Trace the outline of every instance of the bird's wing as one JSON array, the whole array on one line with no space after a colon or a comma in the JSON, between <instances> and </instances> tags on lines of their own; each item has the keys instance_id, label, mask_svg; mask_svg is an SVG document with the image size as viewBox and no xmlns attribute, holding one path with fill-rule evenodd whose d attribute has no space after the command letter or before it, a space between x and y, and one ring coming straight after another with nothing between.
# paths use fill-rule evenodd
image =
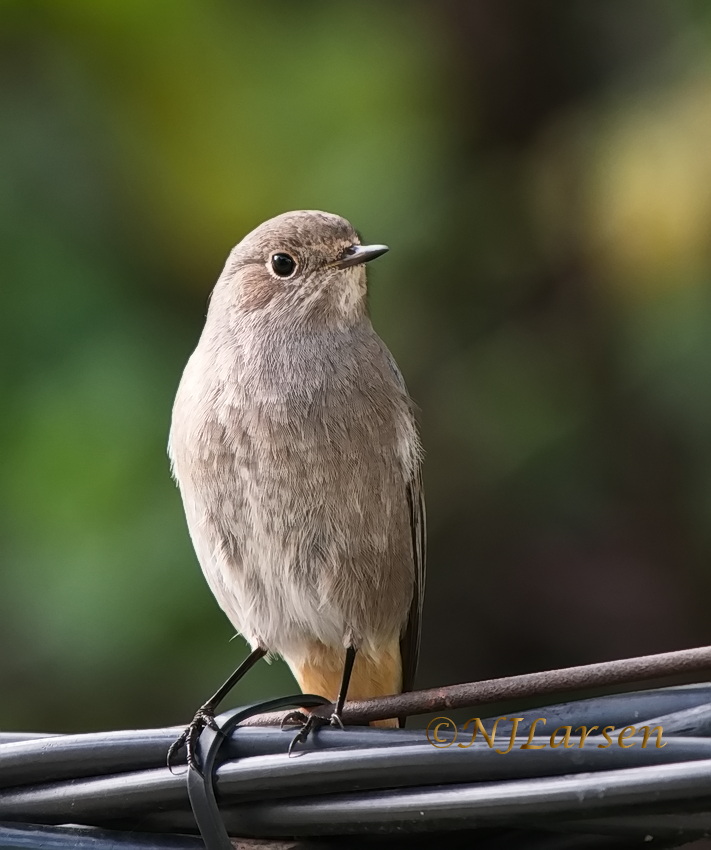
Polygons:
<instances>
[{"instance_id":1,"label":"bird's wing","mask_svg":"<svg viewBox=\"0 0 711 850\"><path fill-rule=\"evenodd\" d=\"M412 554L414 565L414 590L406 628L400 643L402 664L403 692L412 689L419 656L422 608L424 599L426 534L424 497L421 473L419 466L412 479L408 481L406 487L409 510L412 541Z\"/></svg>"},{"instance_id":2,"label":"bird's wing","mask_svg":"<svg viewBox=\"0 0 711 850\"><path fill-rule=\"evenodd\" d=\"M426 532L424 495L420 465L417 461L413 472L408 476L405 485L409 513L414 577L414 589L407 624L400 643L402 670L402 692L412 689L419 656L422 611L424 599L426 547ZM397 384L409 400L409 395L402 375L392 355L380 339L381 350L395 378ZM404 718L400 718L400 725L404 726Z\"/></svg>"}]
</instances>

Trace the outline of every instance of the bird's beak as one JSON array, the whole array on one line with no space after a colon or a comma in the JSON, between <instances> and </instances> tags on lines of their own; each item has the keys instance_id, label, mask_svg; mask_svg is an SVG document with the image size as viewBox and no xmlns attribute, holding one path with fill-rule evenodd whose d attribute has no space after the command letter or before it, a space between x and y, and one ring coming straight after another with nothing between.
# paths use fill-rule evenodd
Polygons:
<instances>
[{"instance_id":1,"label":"bird's beak","mask_svg":"<svg viewBox=\"0 0 711 850\"><path fill-rule=\"evenodd\" d=\"M338 260L329 264L329 268L342 269L367 262L380 256L389 250L388 246L376 244L374 245L353 245L346 249Z\"/></svg>"}]
</instances>

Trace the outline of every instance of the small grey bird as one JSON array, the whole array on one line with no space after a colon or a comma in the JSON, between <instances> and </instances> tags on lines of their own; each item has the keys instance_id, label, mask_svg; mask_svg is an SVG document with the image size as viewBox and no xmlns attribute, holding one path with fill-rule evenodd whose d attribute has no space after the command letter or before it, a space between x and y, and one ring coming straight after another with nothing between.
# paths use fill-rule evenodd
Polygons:
<instances>
[{"instance_id":1,"label":"small grey bird","mask_svg":"<svg viewBox=\"0 0 711 850\"><path fill-rule=\"evenodd\" d=\"M345 219L318 210L284 213L260 225L234 248L213 291L202 336L184 371L174 405L169 445L173 474L179 486L192 542L206 579L221 608L252 648L252 654L202 708L171 751L187 742L189 760L198 735L230 688L262 655L279 654L286 660L304 693L317 693L337 702L333 723L339 723L344 701L398 693L411 688L417 660L424 579L424 513L420 469L420 445L411 401L394 359L371 325L367 308L365 263L389 250L385 245L362 246L357 233Z\"/></svg>"}]
</instances>

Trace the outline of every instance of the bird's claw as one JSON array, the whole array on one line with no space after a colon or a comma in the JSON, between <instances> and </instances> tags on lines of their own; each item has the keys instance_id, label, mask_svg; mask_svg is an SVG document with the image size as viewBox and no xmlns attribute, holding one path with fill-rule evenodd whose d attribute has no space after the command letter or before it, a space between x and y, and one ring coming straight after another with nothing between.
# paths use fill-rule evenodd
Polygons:
<instances>
[{"instance_id":1,"label":"bird's claw","mask_svg":"<svg viewBox=\"0 0 711 850\"><path fill-rule=\"evenodd\" d=\"M330 725L338 728L344 731L345 729L343 722L339 714L335 712L330 715Z\"/></svg>"},{"instance_id":2,"label":"bird's claw","mask_svg":"<svg viewBox=\"0 0 711 850\"><path fill-rule=\"evenodd\" d=\"M167 754L167 766L173 772L172 765L174 758L182 748L186 746L186 755L188 767L197 767L196 751L198 741L203 730L207 727L220 732L214 717L214 710L208 705L203 705L196 713L190 723L175 741L171 745Z\"/></svg>"},{"instance_id":3,"label":"bird's claw","mask_svg":"<svg viewBox=\"0 0 711 850\"><path fill-rule=\"evenodd\" d=\"M282 720L280 725L281 731L284 731L284 727L288 724L297 724L303 727L309 721L309 716L304 710L294 710L285 715Z\"/></svg>"},{"instance_id":4,"label":"bird's claw","mask_svg":"<svg viewBox=\"0 0 711 850\"><path fill-rule=\"evenodd\" d=\"M315 713L310 713L307 715L302 711L293 711L282 720L282 729L284 723L288 720L302 721L302 727L293 738L288 749L288 755L291 756L297 744L306 742L311 732L318 728L326 725L330 725L344 730L344 726L340 716L335 711L329 718Z\"/></svg>"}]
</instances>

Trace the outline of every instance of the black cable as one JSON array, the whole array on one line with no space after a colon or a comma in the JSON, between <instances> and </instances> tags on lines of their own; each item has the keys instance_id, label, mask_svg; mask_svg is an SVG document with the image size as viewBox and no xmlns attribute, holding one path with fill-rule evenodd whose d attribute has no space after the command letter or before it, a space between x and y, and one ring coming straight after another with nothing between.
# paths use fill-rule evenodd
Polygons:
<instances>
[{"instance_id":1,"label":"black cable","mask_svg":"<svg viewBox=\"0 0 711 850\"><path fill-rule=\"evenodd\" d=\"M98 775L151 768L165 761L167 749L180 732L180 729L147 730L48 736L0 745L0 789L19 785L92 775Z\"/></svg>"},{"instance_id":2,"label":"black cable","mask_svg":"<svg viewBox=\"0 0 711 850\"><path fill-rule=\"evenodd\" d=\"M34 824L0 824L0 848L16 850L205 850L202 838L182 835L160 835L67 827L50 827ZM525 831L494 829L450 833L447 837L447 850L471 850L473 845L479 850L617 850L638 847L648 848L649 844L644 837L638 839L627 837L622 844L616 835L570 834L557 835L548 831L531 829ZM361 850L365 847L377 850L431 850L432 838L429 834L419 835L407 834L403 836L390 834L383 836L339 836L331 841L321 838L314 841L289 840L286 845L280 841L276 843L276 850L338 850ZM656 835L653 847L658 850L678 845L678 841L657 840ZM260 850L267 850L275 844L268 841L258 843Z\"/></svg>"},{"instance_id":3,"label":"black cable","mask_svg":"<svg viewBox=\"0 0 711 850\"><path fill-rule=\"evenodd\" d=\"M205 850L202 840L193 836L143 834L87 829L79 827L54 827L37 824L0 824L0 848L13 848L13 850Z\"/></svg>"},{"instance_id":4,"label":"black cable","mask_svg":"<svg viewBox=\"0 0 711 850\"><path fill-rule=\"evenodd\" d=\"M29 739L0 745L0 789L29 784L139 770L165 765L165 758L169 746L182 731L182 727L171 727L166 729L160 729L50 736ZM280 732L279 727L245 727L240 727L238 734L226 742L224 755L229 758L245 758L257 755L285 752L285 743L291 740L296 730ZM393 747L423 741L424 730L387 730L364 727L348 727L349 747ZM343 743L340 730L320 729L319 747L340 747Z\"/></svg>"},{"instance_id":5,"label":"black cable","mask_svg":"<svg viewBox=\"0 0 711 850\"><path fill-rule=\"evenodd\" d=\"M621 727L631 723L638 726L646 722L642 718L652 718L694 708L711 706L711 685L707 683L660 688L653 690L616 694L527 709L523 712L531 719L539 717L546 718L548 728L570 724L574 726L611 725ZM522 734L528 725L524 723L520 728ZM708 734L705 730L695 734ZM517 712L508 712L509 717ZM487 711L485 717L492 717Z\"/></svg>"},{"instance_id":6,"label":"black cable","mask_svg":"<svg viewBox=\"0 0 711 850\"><path fill-rule=\"evenodd\" d=\"M221 798L225 803L345 792L354 788L365 790L472 782L493 782L654 765L677 764L711 758L711 739L670 739L666 747L623 750L618 748L550 749L527 751L515 749L503 757L480 741L465 750L451 748L439 751L425 743L409 747L310 751L290 758L285 754L253 757L242 761L227 761L216 770ZM137 817L157 809L188 809L184 774L172 775L166 767L148 771L18 788L0 793L0 818L59 823L69 810L80 822L99 825L121 818ZM284 732L285 747L294 733ZM546 745L546 738L533 738L534 743Z\"/></svg>"},{"instance_id":7,"label":"black cable","mask_svg":"<svg viewBox=\"0 0 711 850\"><path fill-rule=\"evenodd\" d=\"M454 830L485 848L499 836L501 847L633 847L648 833L654 835L654 846L671 846L711 832L707 789L711 779L711 685L705 684L599 698L528 710L520 726L514 749L500 756L480 738L470 747L459 748L472 734L460 729L458 742L439 750L428 744L425 729L387 730L372 728L318 729L292 759L285 755L296 729L239 726L220 747L215 779L221 807L210 811L210 822L214 827L222 817L230 831L240 835L365 836L408 834L414 841L418 831L439 833ZM176 835L196 830L185 786L185 770L173 777L164 765L167 750L180 728L84 735L27 737L0 745L0 819L16 821L17 839L27 842L39 823L96 825L113 828L128 839L133 830L162 832L161 840L189 840L190 845L164 844L155 847L200 847L199 839ZM546 737L535 737L531 743L549 744L541 750L519 750L533 720L546 717L546 728L535 727L547 735L557 726L606 725L663 726L664 747L656 748L653 734L644 750L639 737L626 739L633 747L604 746L604 739L590 735L583 746L551 748ZM305 703L303 694L241 709L220 718L233 724L246 714ZM50 832L51 844L17 844L21 847L70 847L68 831ZM511 722L499 726L496 748L507 749ZM101 839L96 829L82 830L81 839ZM0 847L13 847L8 833L0 832ZM555 831L563 831L570 844L560 844ZM200 777L197 794L211 792ZM524 843L535 834L537 844Z\"/></svg>"},{"instance_id":8,"label":"black cable","mask_svg":"<svg viewBox=\"0 0 711 850\"><path fill-rule=\"evenodd\" d=\"M26 733L23 741L19 733L8 733L12 739L11 746L0 742L0 788L93 775L105 775L163 766L167 748L181 731L181 726L161 729L67 735ZM709 735L708 718L711 709L702 707L711 705L711 685L672 687L654 691L612 696L534 709L526 712L527 720L518 727L521 734L527 732L531 721L539 717L547 718L546 731L567 723L575 726L605 723L621 727L629 721L637 725L661 723L670 733L697 736ZM240 727L239 732L226 745L225 756L239 758L272 753L283 753L285 735L275 727ZM363 727L351 727L347 730L349 746L357 748L379 746L390 747L424 742L424 730L386 730ZM318 732L319 749L342 746L339 730L322 729ZM674 707L674 714L646 721L639 719L653 716ZM682 715L678 712L702 705L698 714Z\"/></svg>"},{"instance_id":9,"label":"black cable","mask_svg":"<svg viewBox=\"0 0 711 850\"><path fill-rule=\"evenodd\" d=\"M239 723L256 714L296 707L312 708L321 705L328 705L330 701L316 695L296 695L257 703L222 715L215 719L215 728L209 726L203 730L198 742L199 767L191 763L188 768L187 787L190 802L194 816L207 850L234 850L224 825L215 795L214 782L214 771L220 748Z\"/></svg>"},{"instance_id":10,"label":"black cable","mask_svg":"<svg viewBox=\"0 0 711 850\"><path fill-rule=\"evenodd\" d=\"M621 815L658 813L665 804L682 800L708 806L711 759L679 765L650 766L575 776L560 776L466 785L438 786L416 789L339 794L306 799L262 802L223 807L222 816L228 829L238 835L301 836L354 834L383 831L429 831L519 825L544 825L554 819L589 818L597 812L606 816L617 813ZM639 829L645 829L642 818Z\"/></svg>"}]
</instances>

